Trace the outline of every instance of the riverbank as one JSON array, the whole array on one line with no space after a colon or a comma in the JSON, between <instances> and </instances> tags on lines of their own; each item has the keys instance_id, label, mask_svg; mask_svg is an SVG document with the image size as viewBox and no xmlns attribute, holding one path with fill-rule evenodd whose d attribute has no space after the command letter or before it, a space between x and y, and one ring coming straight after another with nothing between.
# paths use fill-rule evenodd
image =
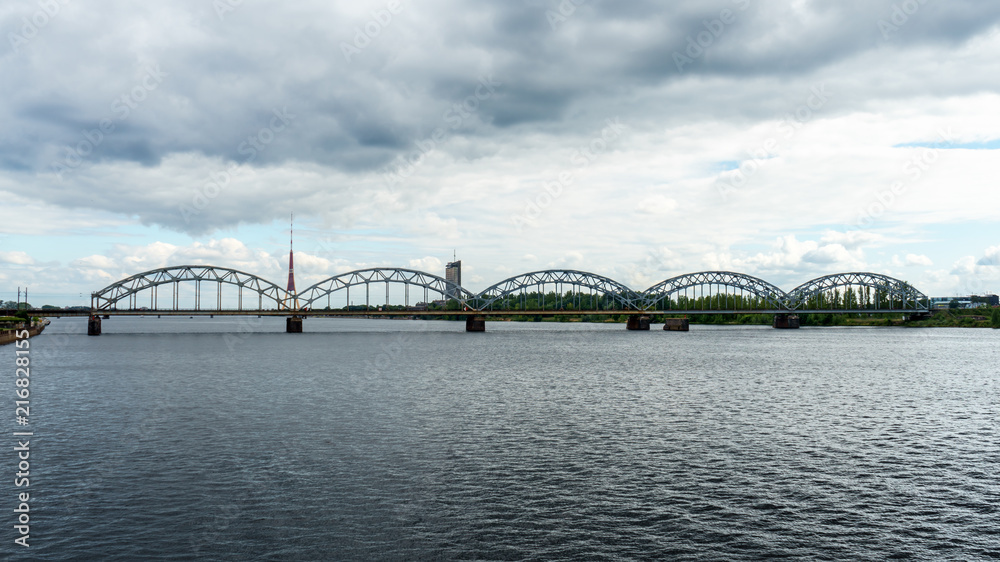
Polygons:
<instances>
[{"instance_id":1,"label":"riverbank","mask_svg":"<svg viewBox=\"0 0 1000 562\"><path fill-rule=\"evenodd\" d=\"M918 320L911 320L901 314L873 314L869 315L849 314L799 314L800 325L804 327L881 327L927 327L988 328L995 327L992 318L993 309L961 309L957 310L934 310L929 318ZM688 319L691 325L771 325L774 315L764 314L719 314L717 315L689 315ZM627 315L615 316L591 316L583 315L579 317L556 316L558 317L516 316L507 318L503 320L529 322L579 322L624 323L627 319ZM652 324L662 324L667 315L652 315ZM500 321L491 317L490 321Z\"/></svg>"},{"instance_id":2,"label":"riverbank","mask_svg":"<svg viewBox=\"0 0 1000 562\"><path fill-rule=\"evenodd\" d=\"M973 328L997 328L996 323L993 319L994 309L969 309L967 310L942 310L934 311L931 317L926 319L907 322L906 325L916 327L950 327Z\"/></svg>"},{"instance_id":3,"label":"riverbank","mask_svg":"<svg viewBox=\"0 0 1000 562\"><path fill-rule=\"evenodd\" d=\"M29 338L40 334L51 321L48 319L40 319L32 324L29 328L20 327L18 328L0 330L0 346L12 343L18 340L17 333L26 329L27 329Z\"/></svg>"},{"instance_id":4,"label":"riverbank","mask_svg":"<svg viewBox=\"0 0 1000 562\"><path fill-rule=\"evenodd\" d=\"M800 326L821 327L825 326L836 327L880 327L949 328L988 328L995 327L992 320L992 309L971 309L967 310L936 310L926 319L912 320L900 314L845 315L827 314L800 314ZM770 317L763 315L742 315L735 319L730 315L721 315L717 317L705 316L690 319L690 324L770 324Z\"/></svg>"}]
</instances>

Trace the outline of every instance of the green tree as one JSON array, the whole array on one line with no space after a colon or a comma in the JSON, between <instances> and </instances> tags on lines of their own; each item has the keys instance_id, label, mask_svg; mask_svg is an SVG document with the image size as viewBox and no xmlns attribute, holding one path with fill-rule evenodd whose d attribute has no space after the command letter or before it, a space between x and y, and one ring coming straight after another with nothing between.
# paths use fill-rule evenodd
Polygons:
<instances>
[{"instance_id":1,"label":"green tree","mask_svg":"<svg viewBox=\"0 0 1000 562\"><path fill-rule=\"evenodd\" d=\"M991 324L993 328L1000 328L1000 308L994 308L991 317Z\"/></svg>"}]
</instances>

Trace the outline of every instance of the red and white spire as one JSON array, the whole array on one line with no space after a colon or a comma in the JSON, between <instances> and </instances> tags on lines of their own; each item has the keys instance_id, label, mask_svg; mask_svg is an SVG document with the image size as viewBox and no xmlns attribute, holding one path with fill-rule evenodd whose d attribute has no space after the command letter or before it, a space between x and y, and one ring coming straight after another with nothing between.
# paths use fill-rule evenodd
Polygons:
<instances>
[{"instance_id":1,"label":"red and white spire","mask_svg":"<svg viewBox=\"0 0 1000 562\"><path fill-rule=\"evenodd\" d=\"M291 297L292 302L289 303L290 306L294 304L294 306L297 310L298 306L297 294L295 289L294 274L293 245L294 219L294 214L292 213L290 221L290 248L289 259L288 276L287 291Z\"/></svg>"}]
</instances>

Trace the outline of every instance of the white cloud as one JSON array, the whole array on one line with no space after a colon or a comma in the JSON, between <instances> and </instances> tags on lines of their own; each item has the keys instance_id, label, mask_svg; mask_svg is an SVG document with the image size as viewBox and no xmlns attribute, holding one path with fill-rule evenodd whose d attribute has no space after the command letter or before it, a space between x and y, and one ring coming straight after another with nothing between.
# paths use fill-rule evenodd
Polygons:
<instances>
[{"instance_id":1,"label":"white cloud","mask_svg":"<svg viewBox=\"0 0 1000 562\"><path fill-rule=\"evenodd\" d=\"M35 260L25 252L21 251L0 251L0 263L4 263L18 265L31 265L35 264Z\"/></svg>"},{"instance_id":2,"label":"white cloud","mask_svg":"<svg viewBox=\"0 0 1000 562\"><path fill-rule=\"evenodd\" d=\"M586 266L586 260L583 253L578 251L570 251L565 254L556 260L548 264L548 267L552 269L579 269Z\"/></svg>"},{"instance_id":3,"label":"white cloud","mask_svg":"<svg viewBox=\"0 0 1000 562\"><path fill-rule=\"evenodd\" d=\"M802 260L806 262L824 265L855 263L853 257L844 246L837 244L829 244L820 247L803 255Z\"/></svg>"},{"instance_id":4,"label":"white cloud","mask_svg":"<svg viewBox=\"0 0 1000 562\"><path fill-rule=\"evenodd\" d=\"M1000 245L987 248L983 257L977 261L977 265L995 267L1000 266Z\"/></svg>"},{"instance_id":5,"label":"white cloud","mask_svg":"<svg viewBox=\"0 0 1000 562\"><path fill-rule=\"evenodd\" d=\"M926 267L933 266L933 263L931 259L925 255L907 254L905 262L905 265L910 266L924 266Z\"/></svg>"},{"instance_id":6,"label":"white cloud","mask_svg":"<svg viewBox=\"0 0 1000 562\"><path fill-rule=\"evenodd\" d=\"M678 203L675 199L667 197L663 195L652 195L639 202L637 210L641 213L658 217L663 217L671 214L678 208Z\"/></svg>"},{"instance_id":7,"label":"white cloud","mask_svg":"<svg viewBox=\"0 0 1000 562\"><path fill-rule=\"evenodd\" d=\"M898 255L894 255L890 261L890 265L894 267L912 267L916 266L927 267L933 266L933 261L928 257L924 255L908 254L903 259Z\"/></svg>"},{"instance_id":8,"label":"white cloud","mask_svg":"<svg viewBox=\"0 0 1000 562\"><path fill-rule=\"evenodd\" d=\"M74 260L69 265L72 270L90 280L116 281L135 274L160 268L184 265L210 265L235 269L263 277L273 282L281 281L285 271L278 259L262 250L249 248L240 241L232 238L211 239L207 242L195 242L188 246L181 246L160 242L155 242L142 246L118 244L106 255L97 254ZM321 263L326 261L304 254L296 260L303 260L308 264ZM287 267L287 253L283 262ZM98 289L92 286L88 290Z\"/></svg>"},{"instance_id":9,"label":"white cloud","mask_svg":"<svg viewBox=\"0 0 1000 562\"><path fill-rule=\"evenodd\" d=\"M760 253L745 259L734 258L733 264L761 272L801 270L808 271L818 271L817 266L825 271L843 271L865 267L861 250L849 251L841 244L823 244L810 240L799 241L795 235L780 237L774 244L774 251L767 253Z\"/></svg>"},{"instance_id":10,"label":"white cloud","mask_svg":"<svg viewBox=\"0 0 1000 562\"><path fill-rule=\"evenodd\" d=\"M434 274L443 277L444 275L445 263L440 259L433 256L429 256L422 258L409 260L408 265L409 268Z\"/></svg>"},{"instance_id":11,"label":"white cloud","mask_svg":"<svg viewBox=\"0 0 1000 562\"><path fill-rule=\"evenodd\" d=\"M957 260L953 265L949 273L952 277L951 282L952 290L959 294L981 294L988 293L997 294L1000 290L1000 268L990 265L980 265L978 260L973 256L966 256Z\"/></svg>"},{"instance_id":12,"label":"white cloud","mask_svg":"<svg viewBox=\"0 0 1000 562\"><path fill-rule=\"evenodd\" d=\"M93 255L75 260L69 264L73 267L81 269L112 269L120 267L116 262L107 256L99 255Z\"/></svg>"},{"instance_id":13,"label":"white cloud","mask_svg":"<svg viewBox=\"0 0 1000 562\"><path fill-rule=\"evenodd\" d=\"M865 246L871 246L880 244L885 242L886 238L883 234L861 230L833 231L832 230L824 233L820 240L825 244L838 244L849 250L853 250Z\"/></svg>"},{"instance_id":14,"label":"white cloud","mask_svg":"<svg viewBox=\"0 0 1000 562\"><path fill-rule=\"evenodd\" d=\"M966 256L961 258L954 263L950 272L951 275L974 275L976 272L976 260L974 256Z\"/></svg>"}]
</instances>

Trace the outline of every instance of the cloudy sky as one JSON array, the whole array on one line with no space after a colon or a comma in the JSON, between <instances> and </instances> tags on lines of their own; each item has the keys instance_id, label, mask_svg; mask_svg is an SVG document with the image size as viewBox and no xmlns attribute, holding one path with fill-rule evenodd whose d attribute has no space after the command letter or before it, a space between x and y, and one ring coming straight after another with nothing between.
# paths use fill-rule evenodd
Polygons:
<instances>
[{"instance_id":1,"label":"cloudy sky","mask_svg":"<svg viewBox=\"0 0 1000 562\"><path fill-rule=\"evenodd\" d=\"M666 2L593 0L246 2L239 0L180 0L163 3L75 0L11 0L1 4L0 127L0 300L14 299L17 286L31 286L32 304L87 304L91 293L124 276L163 266L196 263L235 267L281 283L287 262L289 214L296 213L296 274L300 288L337 273L373 266L413 267L441 275L454 250L464 263L463 283L473 291L520 272L551 268L583 269L611 277L640 290L682 272L723 269L753 274L788 289L822 274L870 270L906 279L933 296L1000 291L1000 197L997 184L1000 143L1000 4L991 0L689 0Z\"/></svg>"}]
</instances>

